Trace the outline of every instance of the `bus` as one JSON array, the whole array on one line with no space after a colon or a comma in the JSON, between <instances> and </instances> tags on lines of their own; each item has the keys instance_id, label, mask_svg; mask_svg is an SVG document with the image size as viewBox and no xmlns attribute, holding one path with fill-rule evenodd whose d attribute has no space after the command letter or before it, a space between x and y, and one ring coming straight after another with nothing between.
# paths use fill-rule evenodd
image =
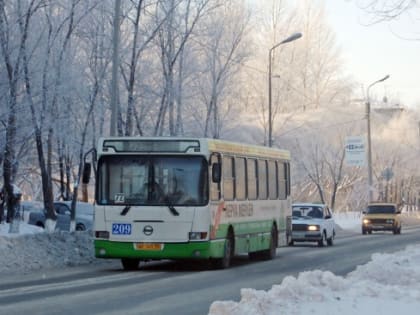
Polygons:
<instances>
[{"instance_id":1,"label":"bus","mask_svg":"<svg viewBox=\"0 0 420 315\"><path fill-rule=\"evenodd\" d=\"M221 269L228 268L234 255L246 254L252 259L273 259L276 255L276 248L289 242L291 230L290 151L215 139L175 137L110 137L99 139L96 154L95 208L94 213L94 245L96 258L120 259L124 270L136 270L142 261L167 259L172 260L210 261L210 266Z\"/></svg>"}]
</instances>

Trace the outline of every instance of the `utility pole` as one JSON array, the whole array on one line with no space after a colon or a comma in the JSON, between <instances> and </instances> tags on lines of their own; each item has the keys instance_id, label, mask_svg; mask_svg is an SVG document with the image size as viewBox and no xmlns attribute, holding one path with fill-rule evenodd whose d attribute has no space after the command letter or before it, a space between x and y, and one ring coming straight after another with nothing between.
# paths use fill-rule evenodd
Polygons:
<instances>
[{"instance_id":1,"label":"utility pole","mask_svg":"<svg viewBox=\"0 0 420 315\"><path fill-rule=\"evenodd\" d=\"M113 47L112 70L111 97L111 121L110 136L117 136L116 128L117 130L117 117L119 105L118 75L119 61L119 55L120 21L120 14L121 0L115 0L114 18L113 21L114 25L113 32Z\"/></svg>"},{"instance_id":2,"label":"utility pole","mask_svg":"<svg viewBox=\"0 0 420 315\"><path fill-rule=\"evenodd\" d=\"M372 160L371 139L371 120L370 116L371 112L371 107L369 95L369 91L372 86L378 83L382 82L386 80L390 77L390 75L386 75L385 77L370 84L367 89L366 104L366 109L367 131L367 146L368 174L368 178L369 202L373 202L373 183L372 164Z\"/></svg>"}]
</instances>

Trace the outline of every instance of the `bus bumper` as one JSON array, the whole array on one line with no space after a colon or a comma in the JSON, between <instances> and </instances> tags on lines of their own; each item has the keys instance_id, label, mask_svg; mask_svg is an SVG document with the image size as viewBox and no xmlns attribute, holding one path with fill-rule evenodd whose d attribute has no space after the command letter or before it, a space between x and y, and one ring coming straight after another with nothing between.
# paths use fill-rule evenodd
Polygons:
<instances>
[{"instance_id":1,"label":"bus bumper","mask_svg":"<svg viewBox=\"0 0 420 315\"><path fill-rule=\"evenodd\" d=\"M138 249L138 243L128 242L119 242L103 240L94 240L95 252L96 258L112 259L129 258L144 260L177 259L201 259L218 258L223 257L224 249L224 239L216 240L201 242L173 243L160 243L160 249L153 248L147 249Z\"/></svg>"}]
</instances>

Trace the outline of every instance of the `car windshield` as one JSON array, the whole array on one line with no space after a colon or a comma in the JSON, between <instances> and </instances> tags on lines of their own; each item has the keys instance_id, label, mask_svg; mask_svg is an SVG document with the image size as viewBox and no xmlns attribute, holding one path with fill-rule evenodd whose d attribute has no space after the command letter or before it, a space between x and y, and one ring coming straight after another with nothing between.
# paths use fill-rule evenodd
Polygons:
<instances>
[{"instance_id":1,"label":"car windshield","mask_svg":"<svg viewBox=\"0 0 420 315\"><path fill-rule=\"evenodd\" d=\"M33 211L42 212L44 208L43 203L39 202L29 201L22 201L20 205L22 211L27 212Z\"/></svg>"},{"instance_id":2,"label":"car windshield","mask_svg":"<svg viewBox=\"0 0 420 315\"><path fill-rule=\"evenodd\" d=\"M93 205L86 203L77 203L76 208L76 214L85 215L89 215L93 216L94 209Z\"/></svg>"},{"instance_id":3,"label":"car windshield","mask_svg":"<svg viewBox=\"0 0 420 315\"><path fill-rule=\"evenodd\" d=\"M321 207L317 206L295 206L294 208L293 206L293 211L292 213L293 217L303 217L318 218L322 218L323 216L323 212Z\"/></svg>"},{"instance_id":4,"label":"car windshield","mask_svg":"<svg viewBox=\"0 0 420 315\"><path fill-rule=\"evenodd\" d=\"M386 214L392 214L396 212L395 206L393 205L370 205L369 207L368 205L367 212L369 214L379 214L377 213Z\"/></svg>"},{"instance_id":5,"label":"car windshield","mask_svg":"<svg viewBox=\"0 0 420 315\"><path fill-rule=\"evenodd\" d=\"M208 165L203 156L147 156L143 155L131 156L117 155L119 156L103 156L98 163L98 183L96 195L97 203L101 205L113 204L126 205L139 205L188 206L194 206L206 204L208 200Z\"/></svg>"}]
</instances>

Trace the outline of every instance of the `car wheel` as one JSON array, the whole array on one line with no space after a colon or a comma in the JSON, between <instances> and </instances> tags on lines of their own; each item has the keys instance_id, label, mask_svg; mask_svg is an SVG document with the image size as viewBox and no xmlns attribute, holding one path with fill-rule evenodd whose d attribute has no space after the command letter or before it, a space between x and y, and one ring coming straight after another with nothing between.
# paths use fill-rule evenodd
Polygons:
<instances>
[{"instance_id":1,"label":"car wheel","mask_svg":"<svg viewBox=\"0 0 420 315\"><path fill-rule=\"evenodd\" d=\"M229 267L230 266L234 250L234 237L232 232L230 231L225 241L224 248L224 253L222 258L217 258L213 260L213 267L217 269L225 269Z\"/></svg>"},{"instance_id":2,"label":"car wheel","mask_svg":"<svg viewBox=\"0 0 420 315\"><path fill-rule=\"evenodd\" d=\"M84 225L82 224L77 224L75 230L78 231L85 231L86 230Z\"/></svg>"},{"instance_id":3,"label":"car wheel","mask_svg":"<svg viewBox=\"0 0 420 315\"><path fill-rule=\"evenodd\" d=\"M326 235L325 230L322 234L322 238L318 241L318 246L320 247L324 247L326 243Z\"/></svg>"},{"instance_id":4,"label":"car wheel","mask_svg":"<svg viewBox=\"0 0 420 315\"><path fill-rule=\"evenodd\" d=\"M393 234L401 234L401 226L399 227L395 227L393 231Z\"/></svg>"},{"instance_id":5,"label":"car wheel","mask_svg":"<svg viewBox=\"0 0 420 315\"><path fill-rule=\"evenodd\" d=\"M367 234L367 230L363 228L362 229L362 234L365 235Z\"/></svg>"},{"instance_id":6,"label":"car wheel","mask_svg":"<svg viewBox=\"0 0 420 315\"><path fill-rule=\"evenodd\" d=\"M333 232L330 238L327 239L327 245L329 246L333 246L334 243L335 231L334 229Z\"/></svg>"},{"instance_id":7,"label":"car wheel","mask_svg":"<svg viewBox=\"0 0 420 315\"><path fill-rule=\"evenodd\" d=\"M295 241L291 240L288 242L288 246L294 246L294 242Z\"/></svg>"},{"instance_id":8,"label":"car wheel","mask_svg":"<svg viewBox=\"0 0 420 315\"><path fill-rule=\"evenodd\" d=\"M138 259L134 259L125 258L121 259L121 262L124 270L128 271L137 270L139 265L139 261Z\"/></svg>"}]
</instances>

